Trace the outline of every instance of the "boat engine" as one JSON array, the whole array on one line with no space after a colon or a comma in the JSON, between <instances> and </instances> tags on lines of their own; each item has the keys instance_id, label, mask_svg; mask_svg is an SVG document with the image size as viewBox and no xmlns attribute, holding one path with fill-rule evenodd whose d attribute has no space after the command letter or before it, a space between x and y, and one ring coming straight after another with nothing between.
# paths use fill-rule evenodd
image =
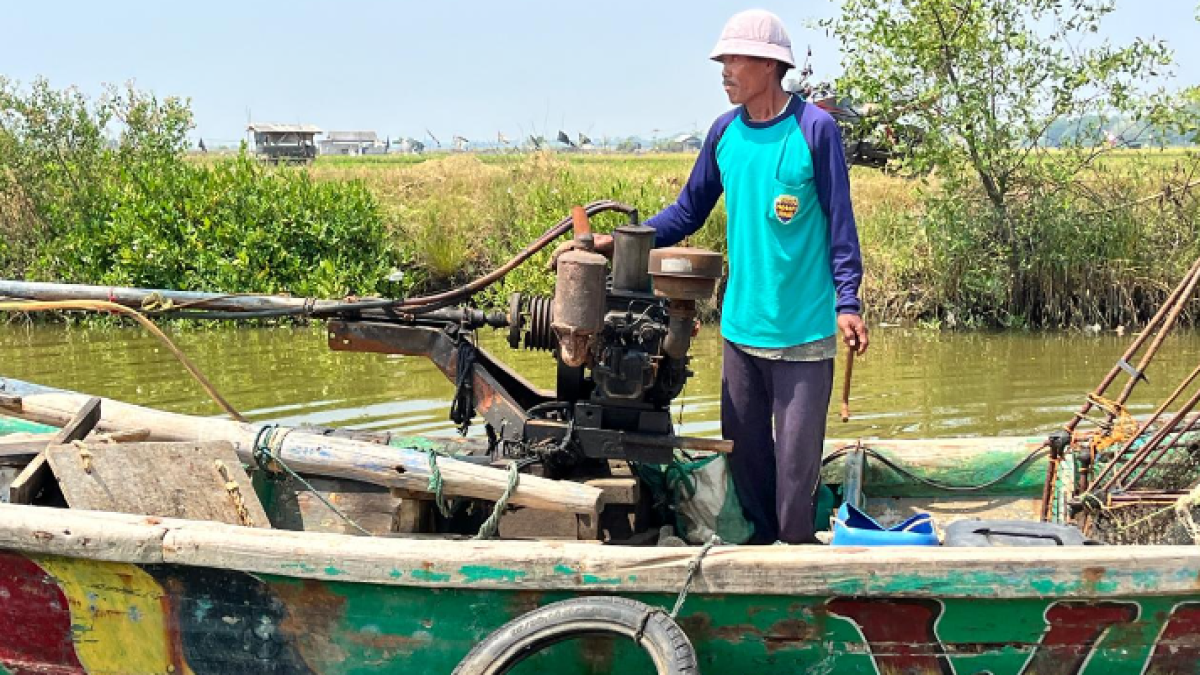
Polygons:
<instances>
[{"instance_id":1,"label":"boat engine","mask_svg":"<svg viewBox=\"0 0 1200 675\"><path fill-rule=\"evenodd\" d=\"M510 299L508 344L513 348L553 351L558 362L558 398L569 402L588 401L598 406L661 412L680 393L691 372L688 368L690 342L696 331L696 301L710 296L721 271L721 255L693 248L652 249L655 229L633 224L615 230L612 275L607 275L607 261L600 255L584 251L571 251L560 257L555 293L553 297L513 294Z\"/></svg>"},{"instance_id":2,"label":"boat engine","mask_svg":"<svg viewBox=\"0 0 1200 675\"><path fill-rule=\"evenodd\" d=\"M575 249L559 256L553 296L513 294L506 315L465 308L439 310L412 316L367 317L329 322L331 348L428 356L457 386L456 407L460 424L478 412L487 425L491 457L537 457L550 475L566 475L575 467L612 459L664 464L671 461L675 448L728 449L725 441L676 437L668 409L691 375L688 353L696 330L696 302L710 298L723 269L722 255L701 249L677 247L653 249L655 229L632 222L615 230L612 262L595 252L587 216L580 208L574 213ZM552 352L557 362L556 388L550 392L534 386L474 342L474 330L487 326L506 329L511 348Z\"/></svg>"}]
</instances>

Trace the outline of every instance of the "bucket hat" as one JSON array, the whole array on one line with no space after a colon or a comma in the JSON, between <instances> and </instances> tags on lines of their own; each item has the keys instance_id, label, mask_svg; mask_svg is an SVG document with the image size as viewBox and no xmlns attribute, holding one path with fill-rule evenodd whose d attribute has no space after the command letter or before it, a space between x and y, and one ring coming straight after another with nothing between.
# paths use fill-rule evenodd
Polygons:
<instances>
[{"instance_id":1,"label":"bucket hat","mask_svg":"<svg viewBox=\"0 0 1200 675\"><path fill-rule=\"evenodd\" d=\"M723 28L719 39L710 56L713 61L727 55L740 55L771 59L785 63L791 67L796 67L791 47L791 42L782 21L774 14L765 10L755 9L741 12L730 18Z\"/></svg>"}]
</instances>

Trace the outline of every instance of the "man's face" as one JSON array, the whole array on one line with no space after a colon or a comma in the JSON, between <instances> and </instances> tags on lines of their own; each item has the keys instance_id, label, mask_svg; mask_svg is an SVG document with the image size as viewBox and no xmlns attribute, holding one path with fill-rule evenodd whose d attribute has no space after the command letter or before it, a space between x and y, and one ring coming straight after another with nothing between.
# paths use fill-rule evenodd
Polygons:
<instances>
[{"instance_id":1,"label":"man's face","mask_svg":"<svg viewBox=\"0 0 1200 675\"><path fill-rule=\"evenodd\" d=\"M770 59L739 55L721 56L723 85L730 102L736 105L744 103L767 90L772 82L777 80L776 62Z\"/></svg>"}]
</instances>

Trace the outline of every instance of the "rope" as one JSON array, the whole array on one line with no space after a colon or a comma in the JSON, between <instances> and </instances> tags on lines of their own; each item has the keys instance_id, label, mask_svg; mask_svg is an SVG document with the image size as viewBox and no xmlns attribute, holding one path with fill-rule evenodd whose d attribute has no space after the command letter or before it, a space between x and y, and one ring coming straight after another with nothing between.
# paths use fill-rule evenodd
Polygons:
<instances>
[{"instance_id":1,"label":"rope","mask_svg":"<svg viewBox=\"0 0 1200 675\"><path fill-rule=\"evenodd\" d=\"M496 535L501 517L506 511L509 500L519 485L519 474L517 462L509 462L508 482L504 492L496 503L491 514L481 526L479 531L473 538L479 540L490 539Z\"/></svg>"},{"instance_id":2,"label":"rope","mask_svg":"<svg viewBox=\"0 0 1200 675\"><path fill-rule=\"evenodd\" d=\"M318 491L303 477L286 464L279 456L276 450L282 447L283 441L286 437L286 431L276 440L276 431L281 428L276 424L267 424L260 428L254 440L253 457L258 467L270 475L278 475L280 470L298 482L341 519L366 536L374 536L371 532L365 529L341 510ZM272 444L279 446L275 450L271 449ZM272 462L278 469L272 468Z\"/></svg>"},{"instance_id":3,"label":"rope","mask_svg":"<svg viewBox=\"0 0 1200 675\"><path fill-rule=\"evenodd\" d=\"M153 322L137 311L114 302L94 300L69 300L67 301L32 301L0 302L0 311L34 312L38 311L79 310L106 311L124 314L134 319L164 344L215 403L235 420L241 422L249 421L230 405L191 361Z\"/></svg>"},{"instance_id":4,"label":"rope","mask_svg":"<svg viewBox=\"0 0 1200 675\"><path fill-rule=\"evenodd\" d=\"M701 565L705 557L714 546L720 543L720 538L714 534L692 560L688 562L687 571L687 575L683 587L678 596L673 608L669 614L670 618L675 619L678 615L683 605L687 598L696 573L700 570Z\"/></svg>"},{"instance_id":5,"label":"rope","mask_svg":"<svg viewBox=\"0 0 1200 675\"><path fill-rule=\"evenodd\" d=\"M434 494L434 502L443 518L450 518L452 512L452 508L446 500L443 491L444 485L437 459L439 455L445 454L433 448L413 448L426 452L429 458L430 476L428 484L428 491Z\"/></svg>"},{"instance_id":6,"label":"rope","mask_svg":"<svg viewBox=\"0 0 1200 675\"><path fill-rule=\"evenodd\" d=\"M708 542L703 545L700 550L689 562L687 566L687 573L684 584L670 613L659 607L652 607L643 612L634 631L633 640L641 648L641 641L644 635L647 624L651 617L657 614L664 614L674 621L678 615L689 594L695 575L699 570L704 559L712 548L722 542L717 535L713 535Z\"/></svg>"},{"instance_id":7,"label":"rope","mask_svg":"<svg viewBox=\"0 0 1200 675\"><path fill-rule=\"evenodd\" d=\"M218 459L214 461L214 466L224 482L224 486L235 508L237 514L243 526L254 528L255 524L247 506L238 484L233 478L224 462Z\"/></svg>"},{"instance_id":8,"label":"rope","mask_svg":"<svg viewBox=\"0 0 1200 675\"><path fill-rule=\"evenodd\" d=\"M472 419L475 415L475 400L473 386L473 370L476 358L475 346L469 339L459 336L455 379L455 396L451 405L450 419L458 425L458 431L461 436L466 436Z\"/></svg>"},{"instance_id":9,"label":"rope","mask_svg":"<svg viewBox=\"0 0 1200 675\"><path fill-rule=\"evenodd\" d=\"M1138 430L1138 421L1129 414L1124 406L1117 402L1095 394L1088 394L1088 400L1112 418L1111 428L1092 440L1091 448L1094 453L1098 453L1115 444L1124 443L1134 437Z\"/></svg>"},{"instance_id":10,"label":"rope","mask_svg":"<svg viewBox=\"0 0 1200 675\"><path fill-rule=\"evenodd\" d=\"M141 310L147 313L162 312L169 311L174 308L174 304L171 300L166 298L158 291L153 291L144 298L141 303Z\"/></svg>"}]
</instances>

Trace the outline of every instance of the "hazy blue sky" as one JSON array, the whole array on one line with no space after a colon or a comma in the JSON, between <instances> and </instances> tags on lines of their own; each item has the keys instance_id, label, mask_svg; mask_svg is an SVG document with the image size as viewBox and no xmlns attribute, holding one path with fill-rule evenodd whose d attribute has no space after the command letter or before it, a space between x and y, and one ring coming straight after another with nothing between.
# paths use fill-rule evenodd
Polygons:
<instances>
[{"instance_id":1,"label":"hazy blue sky","mask_svg":"<svg viewBox=\"0 0 1200 675\"><path fill-rule=\"evenodd\" d=\"M62 2L5 2L0 54L0 73L24 82L43 74L56 86L75 84L89 92L131 79L156 93L191 96L199 135L211 141L241 139L248 111L260 121L310 122L326 129L374 129L382 135L422 137L427 127L445 143L456 133L472 139L495 139L498 130L515 139L532 131L552 136L559 128L592 136L654 135L704 128L728 105L719 84L719 66L705 59L727 16L756 3L648 0L498 2L482 0L423 2L342 1ZM1118 10L1108 21L1103 36L1123 43L1136 36L1165 38L1176 51L1179 81L1200 83L1200 23L1195 22L1196 0L1118 0ZM834 0L761 4L779 14L788 25L799 59L810 44L818 80L838 74L838 47L817 30L808 28L809 21L836 13Z\"/></svg>"}]
</instances>

